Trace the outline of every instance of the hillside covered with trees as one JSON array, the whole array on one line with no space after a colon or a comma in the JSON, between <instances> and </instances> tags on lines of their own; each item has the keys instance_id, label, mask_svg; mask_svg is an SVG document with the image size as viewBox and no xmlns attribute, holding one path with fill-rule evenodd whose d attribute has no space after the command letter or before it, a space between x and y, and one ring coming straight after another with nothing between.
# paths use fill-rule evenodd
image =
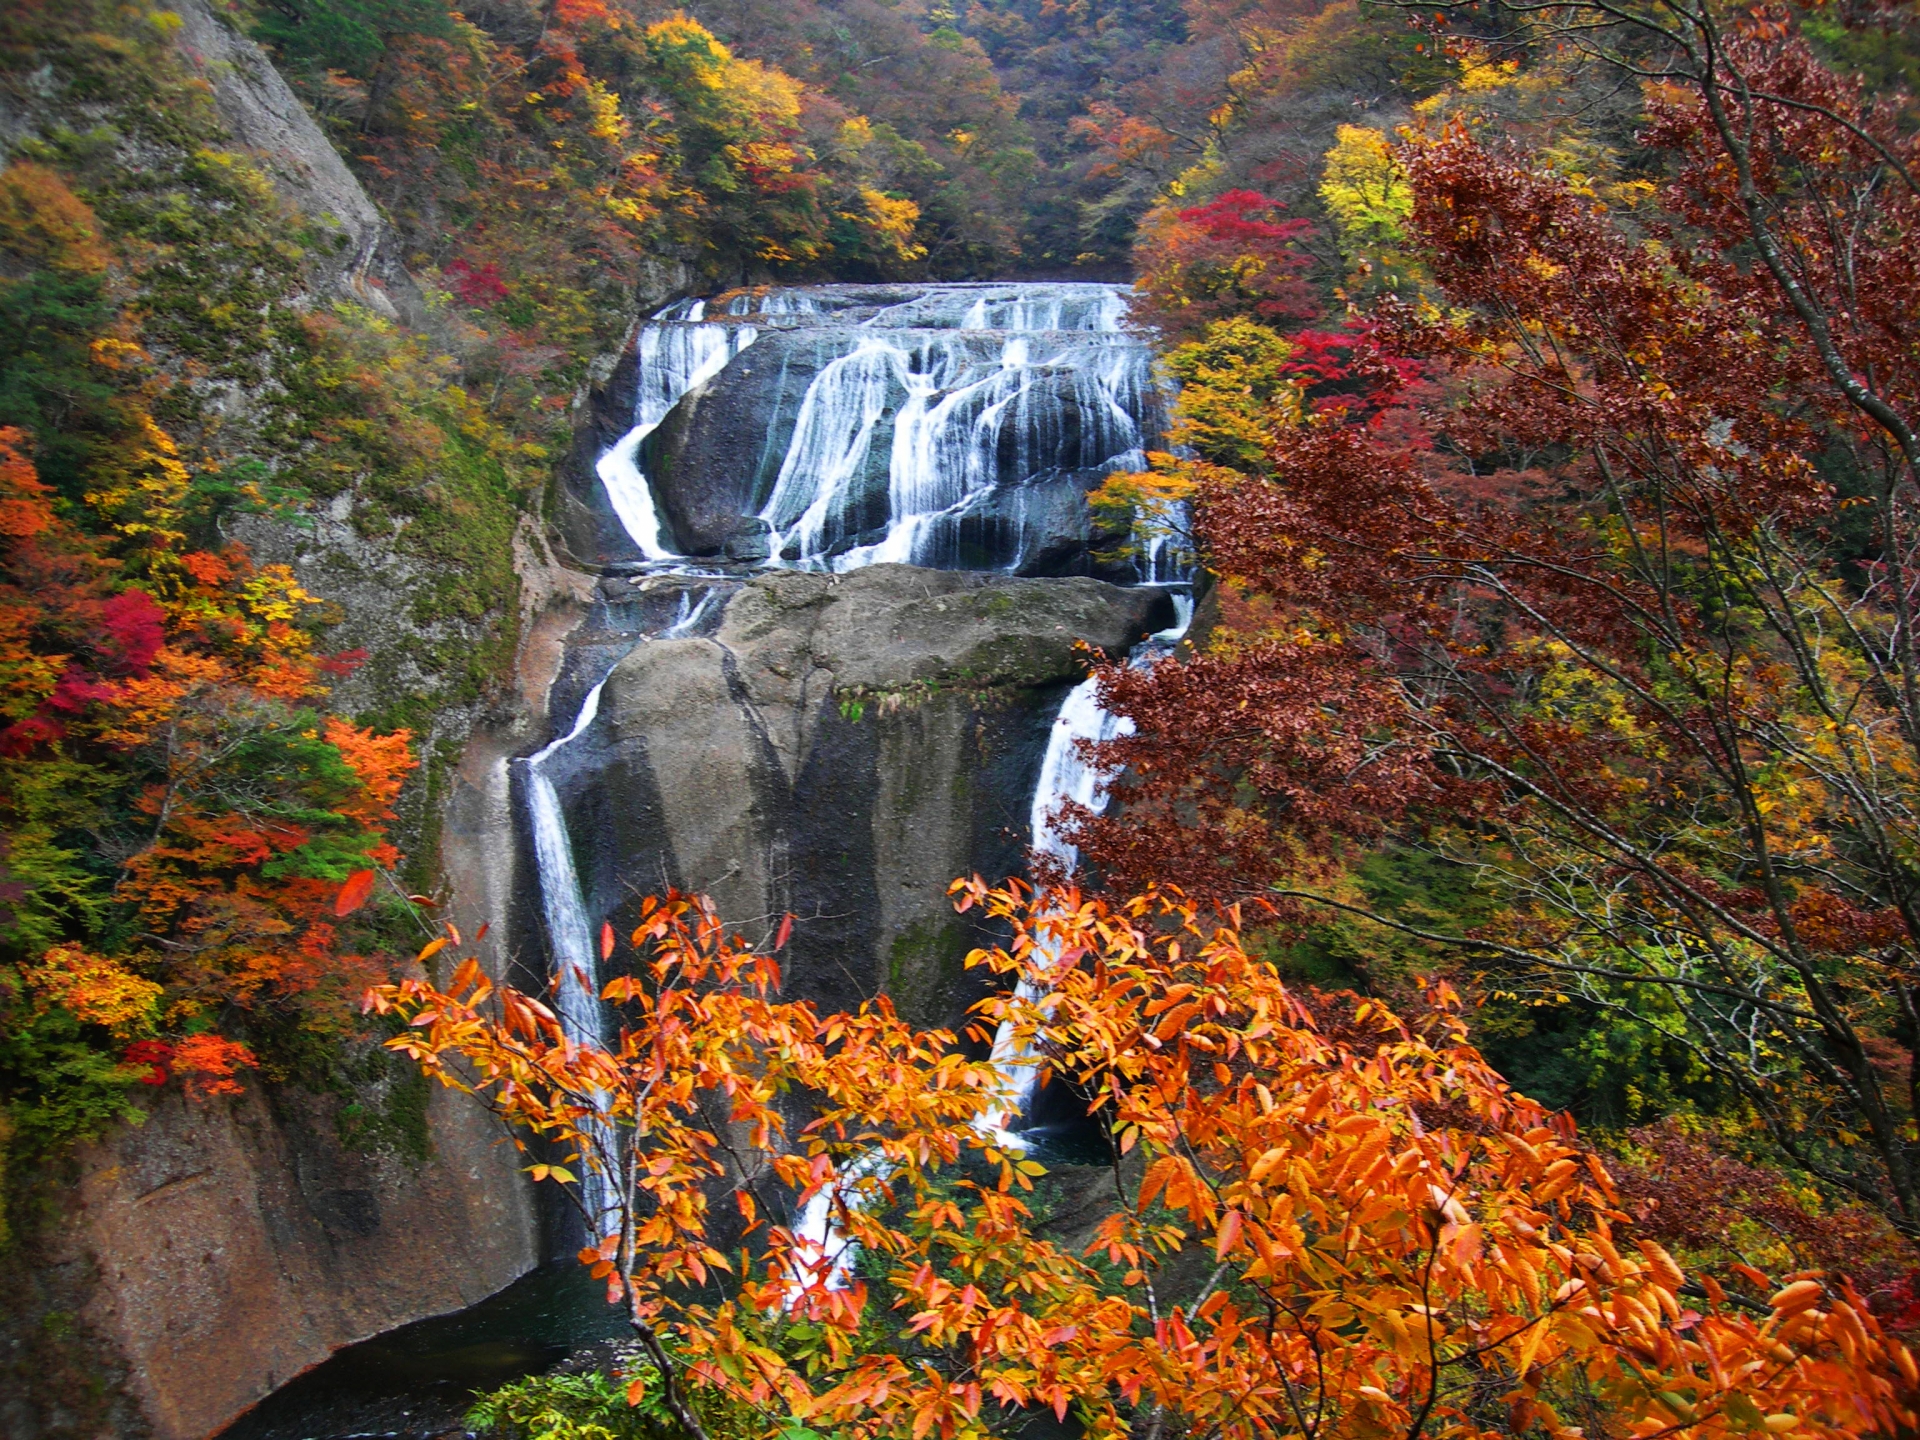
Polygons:
<instances>
[{"instance_id":1,"label":"hillside covered with trees","mask_svg":"<svg viewBox=\"0 0 1920 1440\"><path fill-rule=\"evenodd\" d=\"M1898 1435L1920 1428L1920 29L1902 3L1410 5L1369 0L16 0L0 13L0 1253L17 1257L0 1415L32 1436L165 1433L63 1298L105 1283L61 1269L65 1200L100 1149L159 1115L324 1097L328 1146L426 1166L444 1092L492 1114L504 1156L577 1230L568 1247L631 1327L631 1341L475 1399L476 1432L525 1440ZM909 308L930 284L1038 279L1129 285L1125 323L1153 346L1169 423L1087 482L1088 553L1044 579L1093 587L1122 573L1167 583L1193 616L1129 655L1086 653L1109 722L1072 758L1106 777L1056 814L1025 878L952 876L954 903L982 939L940 958L966 1022L942 1026L881 992L842 1014L794 988L794 927L844 917L723 917L710 901L635 875L589 937L600 973L550 973L454 917L470 912L447 851L449 800L483 768L545 756L594 720L597 685L571 731L545 706L575 683L550 617L571 606L612 627L643 581L692 572L633 561L588 568L549 523L646 318L672 301L724 295L761 325L756 353L813 378L846 361L807 358L768 300L798 286ZM1011 704L1000 682L946 674L886 692L835 690L818 723L874 732L938 690ZM875 381L836 443L862 457L888 383L944 400L940 339ZM1021 1129L1041 1093L1073 1113L1071 1146ZM585 1036L560 998L571 986L607 1019Z\"/></svg>"}]
</instances>

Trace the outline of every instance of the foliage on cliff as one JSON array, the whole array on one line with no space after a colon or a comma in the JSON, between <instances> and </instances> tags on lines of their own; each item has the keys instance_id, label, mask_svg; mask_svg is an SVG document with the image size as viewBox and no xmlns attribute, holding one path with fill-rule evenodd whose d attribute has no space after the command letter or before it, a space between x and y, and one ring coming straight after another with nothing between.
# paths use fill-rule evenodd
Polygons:
<instances>
[{"instance_id":1,"label":"foliage on cliff","mask_svg":"<svg viewBox=\"0 0 1920 1440\"><path fill-rule=\"evenodd\" d=\"M306 497L365 486L398 550L432 547L438 521L413 483L465 455L500 492L513 443L443 382L421 350L361 310L316 311L304 300L303 231L248 160L226 149L209 100L174 57L171 15L65 5L9 7L1 33L9 100L26 117L0 189L0 669L6 697L0 715L0 1086L15 1144L37 1150L137 1116L142 1087L177 1085L198 1096L236 1093L252 1071L284 1072L317 1036L333 1044L358 1026L349 998L386 969L380 921L343 923L333 901L350 873L398 863L386 833L411 758L407 735L326 712L327 690L365 657L326 654L317 637L335 613L281 565L259 563L231 535L245 515L289 520ZM487 624L496 601L478 588L471 618Z\"/></svg>"},{"instance_id":2,"label":"foliage on cliff","mask_svg":"<svg viewBox=\"0 0 1920 1440\"><path fill-rule=\"evenodd\" d=\"M1091 1236L1074 1244L1035 1217L1031 1191L1046 1169L1006 1135L1008 1079L943 1032L913 1032L883 999L839 1016L775 998L779 967L726 933L708 904L676 895L644 901L629 969L603 987L623 1026L608 1050L569 1039L539 1000L491 985L469 959L444 989L411 980L368 997L409 1024L390 1044L560 1157L530 1167L574 1196L602 1240L581 1253L630 1319L653 1364L630 1375L629 1401L663 1405L695 1440L708 1434L694 1396L709 1388L758 1411L762 1433L983 1437L1038 1411L1097 1436L1502 1436L1525 1433L1869 1436L1912 1428L1920 1370L1845 1282L1744 1276L1763 1298L1745 1301L1689 1279L1660 1244L1630 1237L1608 1171L1541 1108L1514 1093L1470 1046L1444 986L1418 1026L1373 1003L1314 1003L1177 898L1148 893L1120 906L974 881L955 890L1013 930L1009 946L969 956L1017 990L979 1005L979 1041L1004 1026L1046 1079L1087 1096L1114 1160ZM831 1229L799 1221L816 1196L827 1201ZM791 1091L813 1099L803 1125L782 1104ZM738 1249L721 1250L717 1224L740 1234Z\"/></svg>"}]
</instances>

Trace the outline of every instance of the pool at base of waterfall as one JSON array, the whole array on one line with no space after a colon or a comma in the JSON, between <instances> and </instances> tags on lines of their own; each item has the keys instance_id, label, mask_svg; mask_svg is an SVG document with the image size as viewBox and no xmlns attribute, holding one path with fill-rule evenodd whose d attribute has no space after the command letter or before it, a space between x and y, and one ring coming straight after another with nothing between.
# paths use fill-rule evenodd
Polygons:
<instances>
[{"instance_id":1,"label":"pool at base of waterfall","mask_svg":"<svg viewBox=\"0 0 1920 1440\"><path fill-rule=\"evenodd\" d=\"M466 1434L462 1418L476 1395L523 1376L549 1371L573 1357L629 1336L619 1310L606 1304L604 1283L592 1279L583 1267L569 1261L536 1270L500 1293L462 1311L417 1322L349 1347L282 1387L221 1433L218 1440L417 1440Z\"/></svg>"}]
</instances>

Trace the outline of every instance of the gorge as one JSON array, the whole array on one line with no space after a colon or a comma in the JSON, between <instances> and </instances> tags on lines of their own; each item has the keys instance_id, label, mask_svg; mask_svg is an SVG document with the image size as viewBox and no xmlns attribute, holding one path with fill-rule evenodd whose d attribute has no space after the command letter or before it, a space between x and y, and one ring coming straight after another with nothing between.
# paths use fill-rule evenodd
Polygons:
<instances>
[{"instance_id":1,"label":"gorge","mask_svg":"<svg viewBox=\"0 0 1920 1440\"><path fill-rule=\"evenodd\" d=\"M568 1033L590 1043L606 1037L597 992L600 927L626 928L639 897L672 886L713 895L728 923L764 941L785 913L795 916L784 961L788 992L842 1010L882 992L925 1024L958 1025L982 985L960 962L992 934L954 913L946 888L956 876L1022 874L1029 845L1071 860L1047 821L1062 800L1098 804L1097 776L1079 761L1076 742L1112 732L1083 675L1088 645L1113 656L1176 639L1190 610L1185 574L1163 545L1100 561L1083 496L1109 472L1137 468L1165 422L1146 344L1125 325L1125 293L1112 286L1035 284L790 288L676 302L642 325L592 407L593 423L559 502L562 544L588 553L598 575L544 623L556 642L535 656L544 673L547 737L495 762L512 797L510 833L477 833L473 845L511 854L505 920L486 953L511 958L507 974L536 994L549 989ZM239 1434L292 1434L304 1403L335 1416L322 1369ZM1008 1055L1013 1129L1032 1078Z\"/></svg>"},{"instance_id":2,"label":"gorge","mask_svg":"<svg viewBox=\"0 0 1920 1440\"><path fill-rule=\"evenodd\" d=\"M0 1434L11 1440L667 1440L1481 1440L1584 1435L1877 1439L1920 1433L1920 558L1920 29L1909 5L1377 6L1365 0L698 0L11 0L0 7Z\"/></svg>"}]
</instances>

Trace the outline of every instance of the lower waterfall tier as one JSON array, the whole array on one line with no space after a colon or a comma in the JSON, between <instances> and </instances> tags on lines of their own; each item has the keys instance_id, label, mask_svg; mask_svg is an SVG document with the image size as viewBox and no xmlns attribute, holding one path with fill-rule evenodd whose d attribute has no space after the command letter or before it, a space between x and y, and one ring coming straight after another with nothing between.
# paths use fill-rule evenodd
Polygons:
<instances>
[{"instance_id":1,"label":"lower waterfall tier","mask_svg":"<svg viewBox=\"0 0 1920 1440\"><path fill-rule=\"evenodd\" d=\"M843 576L778 571L726 586L702 637L641 640L605 677L592 723L540 763L563 811L585 918L594 934L605 919L619 929L638 896L671 885L713 894L728 922L754 937L791 911L797 917L787 964L789 991L839 1009L886 989L905 1013L928 1023L954 1023L974 996L960 961L982 939L951 909L946 887L957 875L1019 873L1024 864L1034 786L1061 696L1084 674L1083 642L1117 655L1172 617L1167 593L1078 578L1035 580L878 564ZM555 708L575 707L621 607L608 605L580 635L581 672L562 681ZM664 577L631 588L663 611Z\"/></svg>"}]
</instances>

